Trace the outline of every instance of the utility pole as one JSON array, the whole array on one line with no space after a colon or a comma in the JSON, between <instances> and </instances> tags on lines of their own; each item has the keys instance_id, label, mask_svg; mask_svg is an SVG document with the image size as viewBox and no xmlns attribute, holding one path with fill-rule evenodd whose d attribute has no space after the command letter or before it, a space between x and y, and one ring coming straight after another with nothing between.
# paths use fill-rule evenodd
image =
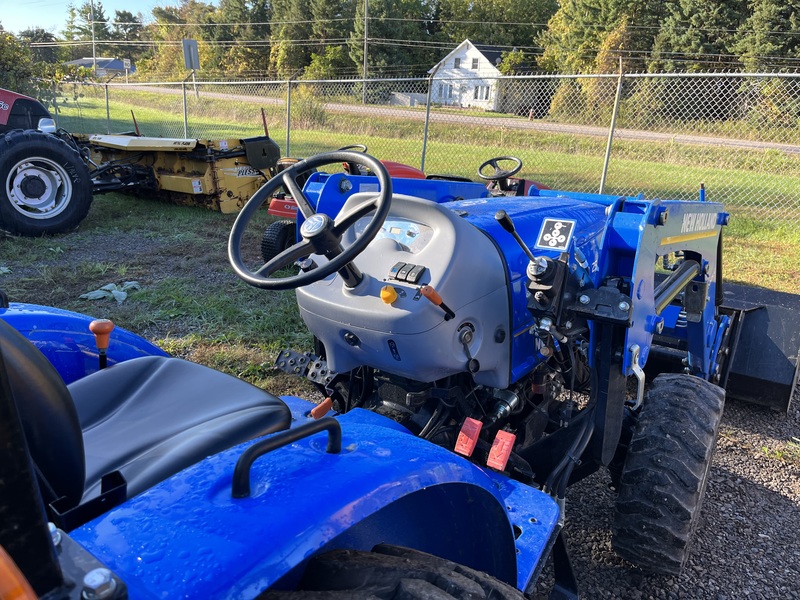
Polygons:
<instances>
[{"instance_id":1,"label":"utility pole","mask_svg":"<svg viewBox=\"0 0 800 600\"><path fill-rule=\"evenodd\" d=\"M94 4L93 0L90 0L90 12L91 24L92 46L93 71L93 75L96 76L97 72L96 48L95 31Z\"/></svg>"},{"instance_id":2,"label":"utility pole","mask_svg":"<svg viewBox=\"0 0 800 600\"><path fill-rule=\"evenodd\" d=\"M363 68L362 100L362 104L366 104L366 83L368 71L368 64L367 60L368 58L368 0L364 0L365 11L364 20L364 45Z\"/></svg>"}]
</instances>

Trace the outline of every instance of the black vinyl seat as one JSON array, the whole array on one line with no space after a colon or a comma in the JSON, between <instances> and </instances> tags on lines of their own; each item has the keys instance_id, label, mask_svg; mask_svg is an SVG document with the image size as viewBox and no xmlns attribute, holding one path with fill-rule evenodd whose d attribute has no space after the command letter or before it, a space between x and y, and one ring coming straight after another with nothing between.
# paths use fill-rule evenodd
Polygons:
<instances>
[{"instance_id":1,"label":"black vinyl seat","mask_svg":"<svg viewBox=\"0 0 800 600\"><path fill-rule=\"evenodd\" d=\"M129 498L210 455L259 436L289 428L291 420L290 410L282 400L248 383L210 368L177 358L147 357L126 361L78 380L66 386L56 370L39 350L19 332L0 319L0 343L8 372L11 390L19 411L31 455L42 478L55 497L66 497L69 505L76 505L99 494L101 476L119 470L127 481Z\"/></svg>"}]
</instances>

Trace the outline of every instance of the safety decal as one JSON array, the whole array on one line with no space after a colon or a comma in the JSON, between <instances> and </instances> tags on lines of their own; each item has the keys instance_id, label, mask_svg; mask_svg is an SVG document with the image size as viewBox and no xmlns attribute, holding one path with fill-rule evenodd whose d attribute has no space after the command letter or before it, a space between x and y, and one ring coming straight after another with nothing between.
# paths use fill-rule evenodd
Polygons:
<instances>
[{"instance_id":1,"label":"safety decal","mask_svg":"<svg viewBox=\"0 0 800 600\"><path fill-rule=\"evenodd\" d=\"M570 245L575 226L575 221L571 220L556 219L546 218L543 222L535 247L541 249L562 251L566 251Z\"/></svg>"}]
</instances>

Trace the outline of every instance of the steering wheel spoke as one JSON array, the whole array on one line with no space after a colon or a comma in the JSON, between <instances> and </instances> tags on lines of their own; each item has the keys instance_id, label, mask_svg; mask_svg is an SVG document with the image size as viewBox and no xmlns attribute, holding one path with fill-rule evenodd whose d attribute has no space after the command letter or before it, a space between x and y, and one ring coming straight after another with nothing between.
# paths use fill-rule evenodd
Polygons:
<instances>
[{"instance_id":1,"label":"steering wheel spoke","mask_svg":"<svg viewBox=\"0 0 800 600\"><path fill-rule=\"evenodd\" d=\"M280 175L283 181L283 185L290 193L303 216L307 219L316 213L316 212L298 184L294 176L299 172L291 168L283 171Z\"/></svg>"},{"instance_id":2,"label":"steering wheel spoke","mask_svg":"<svg viewBox=\"0 0 800 600\"><path fill-rule=\"evenodd\" d=\"M346 230L356 223L360 219L376 209L376 205L376 197L365 201L352 208L345 213L341 213L335 218L333 229L333 233L338 236L342 236Z\"/></svg>"},{"instance_id":3,"label":"steering wheel spoke","mask_svg":"<svg viewBox=\"0 0 800 600\"><path fill-rule=\"evenodd\" d=\"M308 256L314 252L313 244L307 240L302 241L288 248L274 257L268 262L262 265L254 274L261 275L265 273L272 273L291 265L297 261Z\"/></svg>"},{"instance_id":4,"label":"steering wheel spoke","mask_svg":"<svg viewBox=\"0 0 800 600\"><path fill-rule=\"evenodd\" d=\"M350 278L342 274L344 285L354 288L363 278L352 262L378 234L389 213L392 194L392 182L383 164L370 155L349 151L335 151L312 157L289 167L265 183L251 198L241 211L233 226L229 237L228 252L229 261L237 275L249 284L259 288L277 290L298 288L319 281L336 272L350 274ZM263 204L282 186L293 194L301 213L307 218L300 230L304 239L288 248L254 271L244 264L241 247L245 230ZM338 215L333 219L315 210L296 182L297 175L308 170L342 162L353 163L366 166L377 178L380 191L376 195ZM314 269L287 277L273 277L274 273L302 258L313 254L324 254L328 261ZM345 247L340 243L344 232L358 220L373 212L369 222L353 243Z\"/></svg>"}]
</instances>

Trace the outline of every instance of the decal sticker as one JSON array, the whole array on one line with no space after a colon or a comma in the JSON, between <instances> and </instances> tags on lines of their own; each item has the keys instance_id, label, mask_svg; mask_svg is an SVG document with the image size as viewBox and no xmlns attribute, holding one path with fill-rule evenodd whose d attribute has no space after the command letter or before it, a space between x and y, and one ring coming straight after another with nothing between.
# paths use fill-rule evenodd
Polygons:
<instances>
[{"instance_id":1,"label":"decal sticker","mask_svg":"<svg viewBox=\"0 0 800 600\"><path fill-rule=\"evenodd\" d=\"M388 345L391 352L393 358L397 361L401 361L402 359L401 358L395 341L390 339L389 341L388 339Z\"/></svg>"},{"instance_id":2,"label":"decal sticker","mask_svg":"<svg viewBox=\"0 0 800 600\"><path fill-rule=\"evenodd\" d=\"M359 184L359 192L379 192L379 184L365 183Z\"/></svg>"},{"instance_id":3,"label":"decal sticker","mask_svg":"<svg viewBox=\"0 0 800 600\"><path fill-rule=\"evenodd\" d=\"M535 248L562 251L566 251L570 245L575 226L575 221L569 220L546 218L543 222Z\"/></svg>"},{"instance_id":4,"label":"decal sticker","mask_svg":"<svg viewBox=\"0 0 800 600\"><path fill-rule=\"evenodd\" d=\"M705 231L714 229L717 223L717 213L685 213L683 216L681 228L681 233L692 233L700 231Z\"/></svg>"},{"instance_id":5,"label":"decal sticker","mask_svg":"<svg viewBox=\"0 0 800 600\"><path fill-rule=\"evenodd\" d=\"M0 110L4 110L5 111L9 110L9 104L6 103L0 100Z\"/></svg>"},{"instance_id":6,"label":"decal sticker","mask_svg":"<svg viewBox=\"0 0 800 600\"><path fill-rule=\"evenodd\" d=\"M202 183L200 179L193 179L192 182L193 193L198 194L202 193Z\"/></svg>"},{"instance_id":7,"label":"decal sticker","mask_svg":"<svg viewBox=\"0 0 800 600\"><path fill-rule=\"evenodd\" d=\"M261 177L262 174L261 171L255 168L248 165L234 167L222 169L222 170L226 175L236 177Z\"/></svg>"},{"instance_id":8,"label":"decal sticker","mask_svg":"<svg viewBox=\"0 0 800 600\"><path fill-rule=\"evenodd\" d=\"M220 143L220 149L223 150L228 150L229 148L228 141L226 140L222 140L218 143Z\"/></svg>"}]
</instances>

